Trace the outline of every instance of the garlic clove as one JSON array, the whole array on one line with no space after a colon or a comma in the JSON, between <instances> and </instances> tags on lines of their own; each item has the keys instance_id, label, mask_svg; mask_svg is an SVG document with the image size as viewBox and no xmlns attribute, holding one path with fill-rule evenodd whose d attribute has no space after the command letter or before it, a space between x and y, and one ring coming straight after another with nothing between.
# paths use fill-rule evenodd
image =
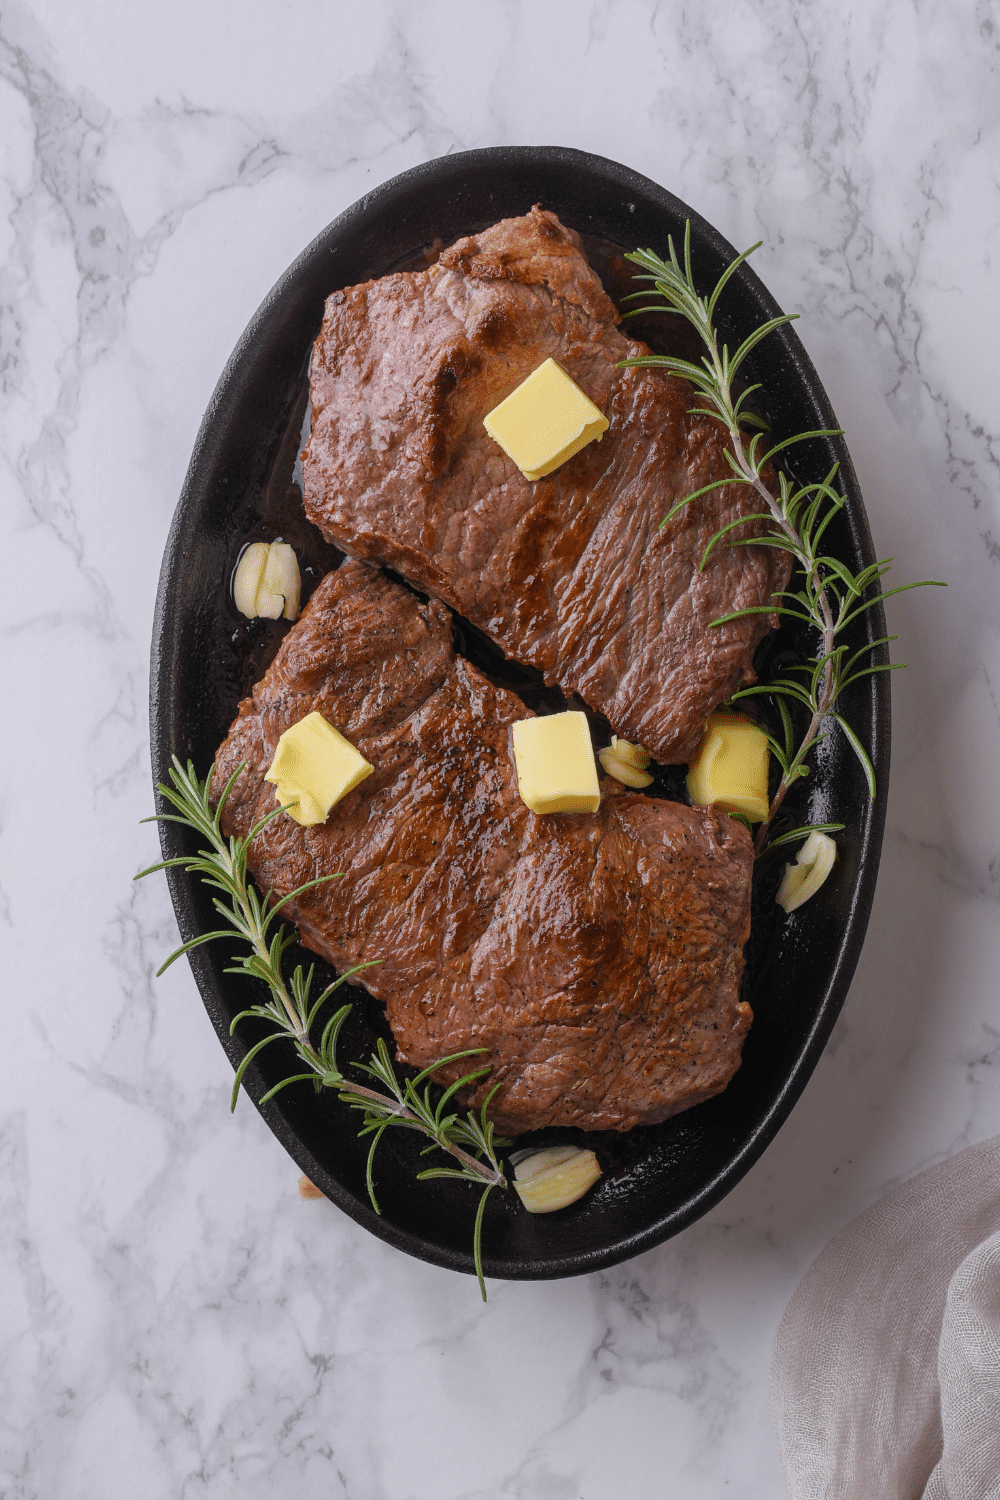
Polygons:
<instances>
[{"instance_id":1,"label":"garlic clove","mask_svg":"<svg viewBox=\"0 0 1000 1500\"><path fill-rule=\"evenodd\" d=\"M598 758L602 767L606 773L623 784L635 789L642 789L652 784L653 777L633 763L621 757L621 742L616 746L613 741L613 745L598 751Z\"/></svg>"},{"instance_id":2,"label":"garlic clove","mask_svg":"<svg viewBox=\"0 0 1000 1500\"><path fill-rule=\"evenodd\" d=\"M301 577L296 554L290 545L281 541L270 543L269 554L262 583L262 590L273 597L280 596L283 600L281 613L287 620L295 620L299 615Z\"/></svg>"},{"instance_id":3,"label":"garlic clove","mask_svg":"<svg viewBox=\"0 0 1000 1500\"><path fill-rule=\"evenodd\" d=\"M804 841L794 864L787 864L775 900L788 914L800 906L819 890L832 870L836 857L836 845L833 839L822 833L814 832Z\"/></svg>"},{"instance_id":4,"label":"garlic clove","mask_svg":"<svg viewBox=\"0 0 1000 1500\"><path fill-rule=\"evenodd\" d=\"M571 1145L562 1147L555 1147L519 1152L509 1159L515 1170L515 1177L523 1183L531 1180L540 1173L571 1159L582 1149Z\"/></svg>"},{"instance_id":5,"label":"garlic clove","mask_svg":"<svg viewBox=\"0 0 1000 1500\"><path fill-rule=\"evenodd\" d=\"M299 617L301 578L298 562L293 548L287 543L277 541L272 543L255 542L246 547L238 562L233 581L233 598L237 608L249 618L277 619L282 616L292 621Z\"/></svg>"},{"instance_id":6,"label":"garlic clove","mask_svg":"<svg viewBox=\"0 0 1000 1500\"><path fill-rule=\"evenodd\" d=\"M651 758L648 751L641 744L619 739L616 735L612 735L611 747L617 758L643 771L648 767Z\"/></svg>"},{"instance_id":7,"label":"garlic clove","mask_svg":"<svg viewBox=\"0 0 1000 1500\"><path fill-rule=\"evenodd\" d=\"M257 617L257 602L258 594L268 559L269 550L268 543L256 542L246 547L239 558L233 580L233 599L237 609L250 619Z\"/></svg>"},{"instance_id":8,"label":"garlic clove","mask_svg":"<svg viewBox=\"0 0 1000 1500\"><path fill-rule=\"evenodd\" d=\"M271 593L262 584L257 597L257 616L273 620L281 617L285 606L285 596L280 593Z\"/></svg>"},{"instance_id":9,"label":"garlic clove","mask_svg":"<svg viewBox=\"0 0 1000 1500\"><path fill-rule=\"evenodd\" d=\"M514 1186L524 1207L531 1213L546 1213L561 1209L580 1199L602 1175L594 1151L575 1147L556 1147L535 1152L518 1161L514 1168Z\"/></svg>"}]
</instances>

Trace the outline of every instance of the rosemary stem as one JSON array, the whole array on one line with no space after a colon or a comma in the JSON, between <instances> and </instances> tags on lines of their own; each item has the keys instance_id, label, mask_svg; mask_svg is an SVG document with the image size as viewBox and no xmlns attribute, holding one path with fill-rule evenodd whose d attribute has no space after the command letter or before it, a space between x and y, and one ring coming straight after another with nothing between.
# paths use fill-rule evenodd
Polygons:
<instances>
[{"instance_id":1,"label":"rosemary stem","mask_svg":"<svg viewBox=\"0 0 1000 1500\"><path fill-rule=\"evenodd\" d=\"M768 831L792 784L791 777L783 775L769 806L766 818L759 826L754 843L755 855L760 854L764 847ZM813 716L797 757L797 762L801 761L817 737L827 710L829 677L819 707Z\"/></svg>"},{"instance_id":2,"label":"rosemary stem","mask_svg":"<svg viewBox=\"0 0 1000 1500\"><path fill-rule=\"evenodd\" d=\"M275 971L264 935L249 904L241 898L239 903L255 953L272 970L271 987L288 1016L290 1027L304 1060L322 1077L326 1071L322 1058L312 1045L302 1020L279 972ZM438 1145L484 1181L495 1186L507 1186L505 1176L439 1134L435 1138ZM391 1101L383 1094L345 1079L339 1087L341 1091L369 1100L383 1111L387 1110L401 1118L417 1122L418 1118L403 1101ZM232 858L227 849L225 858L231 875L237 875Z\"/></svg>"},{"instance_id":3,"label":"rosemary stem","mask_svg":"<svg viewBox=\"0 0 1000 1500\"><path fill-rule=\"evenodd\" d=\"M439 1135L433 1137L440 1147L491 1185L507 1187L506 1178L488 1165ZM383 1095L364 1086L345 1080L341 1086L344 1093L373 1101L382 1110L390 1110L399 1117L416 1121L418 1117L401 1101L393 1104Z\"/></svg>"},{"instance_id":4,"label":"rosemary stem","mask_svg":"<svg viewBox=\"0 0 1000 1500\"><path fill-rule=\"evenodd\" d=\"M834 695L834 652L836 627L826 589L822 587L817 569L812 568L810 576L823 622L823 653L826 658L823 675L823 686L811 721L792 766L800 764L818 736ZM775 519L789 538L801 561L805 562L802 540L753 466L747 459L736 422L730 417L730 434L739 464L757 492L766 503ZM782 777L769 806L765 820L759 825L754 844L755 855L763 850L769 830L795 778L785 773ZM732 409L727 386L727 406Z\"/></svg>"},{"instance_id":5,"label":"rosemary stem","mask_svg":"<svg viewBox=\"0 0 1000 1500\"><path fill-rule=\"evenodd\" d=\"M271 963L271 956L263 934L252 910L247 902L241 896L239 906L251 937L251 943L257 955L272 971L271 987L286 1013L295 1038L301 1047L308 1051L322 1070L321 1060L312 1047L300 1016L280 974ZM225 849L225 857L230 873L234 878L238 875L231 854Z\"/></svg>"},{"instance_id":6,"label":"rosemary stem","mask_svg":"<svg viewBox=\"0 0 1000 1500\"><path fill-rule=\"evenodd\" d=\"M506 1178L491 1167L437 1133L433 1138L440 1147L486 1182L494 1186L508 1186ZM418 1121L417 1117L403 1101L389 1102L386 1096L364 1086L345 1080L340 1087L344 1093L373 1101L383 1110L389 1109L400 1118Z\"/></svg>"},{"instance_id":7,"label":"rosemary stem","mask_svg":"<svg viewBox=\"0 0 1000 1500\"><path fill-rule=\"evenodd\" d=\"M177 811L156 814L152 820L184 824L211 843L194 854L167 859L138 873L136 879L159 870L181 866L226 894L226 902L213 896L213 904L229 926L226 930L204 933L180 945L159 970L206 942L234 935L250 947L226 972L247 974L267 985L272 1002L251 1005L234 1018L229 1033L244 1019L255 1015L275 1029L252 1046L236 1070L232 1095L233 1109L250 1063L270 1041L286 1037L310 1072L286 1076L263 1096L266 1101L287 1086L312 1078L316 1087L334 1090L342 1102L365 1111L361 1135L375 1133L368 1153L367 1186L373 1209L379 1212L372 1181L372 1157L388 1125L398 1124L417 1130L452 1157L461 1169L430 1167L417 1177L442 1177L477 1182L482 1188L473 1231L473 1260L482 1295L486 1298L482 1267L481 1240L485 1202L493 1187L509 1188L496 1149L511 1142L497 1139L487 1113L499 1084L486 1096L478 1116L471 1109L465 1119L444 1110L458 1090L480 1081L489 1068L480 1067L455 1081L434 1109L427 1084L421 1097L416 1086L446 1065L487 1050L481 1047L454 1054L423 1070L414 1083L398 1081L385 1041L379 1041L369 1064L355 1064L386 1085L385 1093L351 1081L340 1070L336 1055L337 1035L352 1006L345 1003L326 1023L318 1049L309 1039L310 1024L337 987L368 962L347 970L314 1001L310 998L314 968L296 967L289 990L282 971L282 957L293 940L291 933L280 925L268 943L268 930L280 907L303 893L340 876L321 877L295 889L273 906L270 890L261 898L247 881L247 855L252 841L280 810L258 821L242 840L222 834L223 807L245 762L229 778L213 811L210 794L215 766L202 781L190 760L185 767L175 754L169 774L171 784L157 783L160 796ZM466 1152L458 1139L473 1147Z\"/></svg>"},{"instance_id":8,"label":"rosemary stem","mask_svg":"<svg viewBox=\"0 0 1000 1500\"><path fill-rule=\"evenodd\" d=\"M474 1157L457 1146L448 1144L444 1146L457 1160L471 1170L475 1171L483 1180L494 1186L508 1187L507 1180L503 1174L495 1171L486 1164Z\"/></svg>"},{"instance_id":9,"label":"rosemary stem","mask_svg":"<svg viewBox=\"0 0 1000 1500\"><path fill-rule=\"evenodd\" d=\"M724 368L710 321L706 314L703 321L702 336L711 352L719 395L716 401L728 429L735 458L741 472L767 507L774 520L787 537L798 560L808 573L822 619L823 654L826 658L821 692L810 724L792 764L792 772L800 765L818 736L835 694L834 652L836 625L827 592L799 534L747 455L732 399L731 385ZM764 849L769 830L796 776L784 773L772 799L766 817L759 826L754 843L755 855Z\"/></svg>"},{"instance_id":10,"label":"rosemary stem","mask_svg":"<svg viewBox=\"0 0 1000 1500\"><path fill-rule=\"evenodd\" d=\"M753 246L728 265L709 296L697 293L691 259L691 222L686 223L682 259L668 236L669 261L646 249L625 256L641 268L638 278L654 285L628 298L654 298L626 314L672 313L684 316L704 345L701 360L670 354L644 354L621 361L619 367L658 366L689 382L704 404L694 406L691 412L715 419L725 428L731 447L725 454L733 476L698 488L672 505L660 524L662 529L689 503L732 484L750 487L758 504L754 514L737 515L712 536L698 566L703 571L714 548L743 520L770 523L763 535L748 535L727 546L774 546L792 555L805 583L799 591L775 590L770 597L777 602L735 610L712 622L713 626L770 613L803 621L817 632L818 644L811 661L791 667L770 684L735 691L732 701L756 694L770 694L780 710L785 742L768 733L769 748L780 764L782 776L755 838L755 854L764 850L776 816L793 784L808 773L806 758L818 742L828 716L836 720L864 772L872 800L876 795L876 777L870 754L835 708L843 689L859 678L895 670L904 664L881 661L859 668L858 661L896 638L892 635L869 641L852 654L836 640L844 628L889 595L924 586L945 586L936 580L923 580L884 592L880 583L892 559L869 563L854 574L837 556L819 554L819 540L847 499L832 484L840 464L835 462L824 480L798 486L782 467L775 495L762 480L762 469L795 442L840 436L839 430L813 430L785 438L761 456L757 451L762 433L770 430L766 421L743 405L761 385L748 384L737 401L733 399L733 381L747 357L764 338L793 319L783 313L769 319L745 337L732 354L719 340L713 321L714 308L730 277L758 246ZM799 745L788 699L811 712L810 724ZM806 826L782 837L781 842L812 830ZM744 428L759 428L755 436L745 439ZM836 831L842 824L828 824L819 831ZM809 677L808 688L796 674L805 671Z\"/></svg>"},{"instance_id":11,"label":"rosemary stem","mask_svg":"<svg viewBox=\"0 0 1000 1500\"><path fill-rule=\"evenodd\" d=\"M767 506L777 525L784 531L798 559L808 572L822 618L823 652L826 658L821 692L809 727L792 765L793 769L799 765L816 739L834 696L834 651L836 627L826 590L806 551L802 538L746 453L738 420L733 404L731 382L726 372L706 306L702 320L701 335L711 354L719 397L717 404L721 409L739 468L754 490ZM755 855L762 851L771 825L796 777L785 773L782 778L770 803L766 817L758 829L754 842Z\"/></svg>"}]
</instances>

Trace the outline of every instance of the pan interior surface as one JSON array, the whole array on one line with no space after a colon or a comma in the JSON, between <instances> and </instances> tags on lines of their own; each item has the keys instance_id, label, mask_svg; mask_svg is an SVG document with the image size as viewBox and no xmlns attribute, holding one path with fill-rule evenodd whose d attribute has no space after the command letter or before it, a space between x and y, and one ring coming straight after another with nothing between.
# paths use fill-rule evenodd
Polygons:
<instances>
[{"instance_id":1,"label":"pan interior surface","mask_svg":"<svg viewBox=\"0 0 1000 1500\"><path fill-rule=\"evenodd\" d=\"M621 165L569 148L502 148L457 154L418 166L371 192L332 222L287 270L252 319L219 382L200 429L163 558L152 646L151 733L154 782L165 781L174 753L204 776L242 698L267 667L288 625L243 619L234 610L227 585L243 542L283 535L302 558L304 597L341 557L305 519L294 481L308 399L307 361L329 293L398 269L418 266L425 251L540 204L580 234L606 284L622 264L617 252L648 246L663 255L690 219L695 272L704 293L737 253L712 227L665 190ZM871 802L859 764L841 736L829 738L809 780L809 806L847 827L838 837L838 861L821 894L788 917L774 910L774 893L784 861L773 859L758 872L744 993L755 1012L741 1067L724 1093L659 1125L622 1134L546 1131L537 1144L580 1140L596 1151L604 1173L596 1188L573 1207L555 1214L528 1215L510 1193L492 1192L483 1225L483 1259L486 1275L525 1280L573 1275L622 1261L678 1232L717 1203L758 1158L791 1109L818 1059L844 1001L860 953L875 887L886 802L889 754L889 677L881 672L848 689L844 712L873 757L879 793ZM355 1113L305 1084L286 1089L260 1112L308 1177L359 1224L414 1256L471 1273L472 1230L479 1194L474 1186L442 1181L415 1183L419 1147L406 1131L388 1132L379 1149L376 1176L381 1215L373 1213L365 1186L366 1143L358 1140ZM828 400L796 333L785 325L756 346L746 374L763 385L762 405L776 437L838 426ZM230 950L220 941L195 950L190 962L207 1010L234 1067L262 1034L249 1025L228 1036L232 1017L258 998L250 981L224 973ZM837 460L848 503L828 533L829 547L855 571L875 560L862 500L843 439L823 437L803 446L796 461L819 478ZM746 263L730 280L717 321L731 348L780 309ZM167 875L183 941L217 925L205 889L176 868ZM340 1046L341 1059L366 1059L378 1036L389 1036L380 1004L358 991ZM277 1044L246 1072L247 1089L257 1102L288 1070ZM882 610L875 607L856 624L855 645L885 636ZM193 851L184 829L160 824L165 859ZM467 651L473 661L479 648L471 631ZM314 958L293 948L290 963Z\"/></svg>"}]
</instances>

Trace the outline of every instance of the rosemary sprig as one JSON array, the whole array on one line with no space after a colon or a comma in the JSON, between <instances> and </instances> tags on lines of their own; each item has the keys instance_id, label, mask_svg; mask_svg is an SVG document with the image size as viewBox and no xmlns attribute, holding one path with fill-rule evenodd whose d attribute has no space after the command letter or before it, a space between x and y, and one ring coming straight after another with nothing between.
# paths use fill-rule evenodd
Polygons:
<instances>
[{"instance_id":1,"label":"rosemary sprig","mask_svg":"<svg viewBox=\"0 0 1000 1500\"><path fill-rule=\"evenodd\" d=\"M730 356L727 345L719 343L713 319L718 301L731 276L761 242L734 258L708 296L698 295L692 271L690 220L685 228L683 266L678 258L672 237L668 237L669 260L664 261L651 250L638 250L625 258L642 268L634 279L653 283L624 300L641 302L626 317L653 312L681 314L698 334L706 350L700 362L655 354L621 362L625 366L660 366L689 381L703 402L691 410L721 422L731 441L726 453L732 477L702 487L675 504L661 523L661 529L696 498L728 485L750 487L758 503L754 513L726 523L709 539L699 563L703 571L716 546L772 546L789 552L798 566L792 587L773 596L777 603L730 612L711 622L714 627L755 614L779 613L815 629L818 643L812 660L786 669L771 682L736 691L733 701L764 694L772 699L781 721L780 737L768 734L768 743L782 774L754 843L756 852L803 837L812 831L835 831L844 825L817 824L797 828L768 843L768 834L790 788L810 771L806 759L824 736L825 720L836 722L862 766L872 799L876 791L874 768L868 752L836 706L844 689L868 675L900 669L905 663L868 663L869 654L898 637L882 637L854 651L838 639L852 622L889 596L922 586L945 586L937 580L926 580L883 591L880 585L893 560L887 557L854 574L841 560L820 550L824 533L847 501L835 486L839 464L834 464L822 480L800 484L778 467L778 494L773 494L762 473L792 446L808 440L840 436L840 430L812 430L769 444L767 425L748 405L760 383L734 393L734 379L750 352L770 333L798 315L780 315L757 327ZM769 522L767 534L742 537L732 535L745 522ZM793 705L808 712L808 727L798 738L790 710Z\"/></svg>"},{"instance_id":2,"label":"rosemary sprig","mask_svg":"<svg viewBox=\"0 0 1000 1500\"><path fill-rule=\"evenodd\" d=\"M247 876L247 856L252 841L271 820L285 811L279 806L259 820L242 839L225 838L221 829L222 810L243 765L231 774L214 809L208 796L214 768L200 781L190 760L185 768L175 755L169 774L172 785L158 784L159 794L177 810L142 821L170 821L191 828L209 843L196 854L166 859L142 871L135 879L171 867L181 867L218 892L211 901L226 926L200 935L179 946L159 968L157 978L179 957L212 940L237 936L249 946L224 972L257 978L269 988L269 998L240 1012L231 1022L230 1035L241 1021L253 1017L275 1028L248 1050L236 1072L230 1106L234 1109L248 1067L265 1047L278 1040L290 1041L304 1070L290 1073L262 1096L261 1105L294 1082L311 1081L317 1092L327 1087L364 1116L359 1135L371 1137L366 1170L367 1189L375 1213L380 1212L374 1189L373 1167L376 1148L388 1128L406 1128L430 1139L423 1154L438 1148L452 1156L457 1167L431 1166L417 1173L417 1180L444 1177L471 1182L483 1189L475 1221L473 1244L475 1266L482 1297L486 1300L481 1255L481 1233L486 1201L493 1189L509 1187L496 1153L511 1142L496 1136L486 1112L499 1084L488 1095L479 1111L462 1115L449 1107L459 1091L480 1081L491 1071L487 1065L474 1068L445 1089L435 1104L430 1094L434 1075L447 1064L482 1055L486 1049L471 1049L442 1058L411 1079L399 1080L384 1040L380 1039L368 1063L350 1064L381 1086L376 1088L346 1078L335 1055L339 1034L352 1006L344 1004L326 1020L317 1044L310 1039L321 1010L343 983L379 960L355 965L312 999L314 967L297 966L287 984L281 960L296 938L294 930L276 920L283 907L307 891L343 877L336 873L311 880L276 901L270 890L262 899Z\"/></svg>"}]
</instances>

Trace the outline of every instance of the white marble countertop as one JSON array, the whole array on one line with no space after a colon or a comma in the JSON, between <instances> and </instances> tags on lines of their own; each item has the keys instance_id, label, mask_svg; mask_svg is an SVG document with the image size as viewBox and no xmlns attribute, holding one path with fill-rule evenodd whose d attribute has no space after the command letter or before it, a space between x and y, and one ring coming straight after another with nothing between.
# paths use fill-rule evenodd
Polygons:
<instances>
[{"instance_id":1,"label":"white marble countertop","mask_svg":"<svg viewBox=\"0 0 1000 1500\"><path fill-rule=\"evenodd\" d=\"M357 1500L647 1500L786 1495L765 1394L773 1332L798 1278L833 1233L896 1181L1000 1130L1000 802L996 790L1000 719L1000 378L995 352L1000 316L1000 15L991 1L734 0L429 4L180 0L166 8L109 0L8 0L0 12L0 481L4 534L0 931L4 947L0 1107L0 1495L14 1499L292 1495ZM895 676L892 790L880 881L866 948L841 1020L809 1086L775 1142L728 1199L685 1233L616 1270L553 1284L493 1284L484 1308L472 1282L390 1251L325 1202L299 1202L296 1169L247 1102L229 1118L230 1071L184 965L152 980L176 933L163 880L131 881L154 856L147 732L147 658L159 561L201 414L236 339L274 280L318 230L374 183L443 152L502 143L569 144L622 161L673 190L740 246L762 237L756 268L798 327L848 435L878 549L895 555L894 580L939 575L951 588L905 595L888 612L909 670Z\"/></svg>"}]
</instances>

